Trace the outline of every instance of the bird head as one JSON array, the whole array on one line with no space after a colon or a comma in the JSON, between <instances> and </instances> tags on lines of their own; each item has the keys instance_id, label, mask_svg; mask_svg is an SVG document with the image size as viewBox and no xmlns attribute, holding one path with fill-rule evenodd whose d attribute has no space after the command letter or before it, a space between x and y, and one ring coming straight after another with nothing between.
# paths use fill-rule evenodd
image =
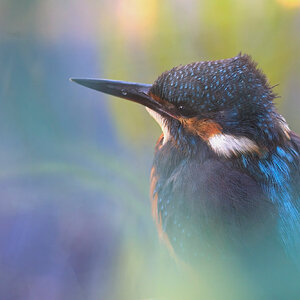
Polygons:
<instances>
[{"instance_id":1,"label":"bird head","mask_svg":"<svg viewBox=\"0 0 300 300\"><path fill-rule=\"evenodd\" d=\"M275 97L265 75L258 69L256 65L248 55L239 55L232 58L222 60L197 62L182 66L178 66L160 75L152 85L97 79L72 79L73 81L96 90L133 101L144 105L150 114L160 125L164 133L164 139L162 144L170 143L191 151L199 143L206 143L216 154L228 157L245 153L260 154L269 148L289 138L289 129L283 117L276 112L273 102Z\"/></svg>"}]
</instances>

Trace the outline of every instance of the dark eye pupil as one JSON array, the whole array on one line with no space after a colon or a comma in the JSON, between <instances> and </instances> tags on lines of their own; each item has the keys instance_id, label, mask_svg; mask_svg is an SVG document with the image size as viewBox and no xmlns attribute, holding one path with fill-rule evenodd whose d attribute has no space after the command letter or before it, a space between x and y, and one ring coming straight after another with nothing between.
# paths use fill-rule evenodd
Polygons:
<instances>
[{"instance_id":1,"label":"dark eye pupil","mask_svg":"<svg viewBox=\"0 0 300 300\"><path fill-rule=\"evenodd\" d=\"M182 110L184 108L181 104L181 106L179 106L179 109Z\"/></svg>"}]
</instances>

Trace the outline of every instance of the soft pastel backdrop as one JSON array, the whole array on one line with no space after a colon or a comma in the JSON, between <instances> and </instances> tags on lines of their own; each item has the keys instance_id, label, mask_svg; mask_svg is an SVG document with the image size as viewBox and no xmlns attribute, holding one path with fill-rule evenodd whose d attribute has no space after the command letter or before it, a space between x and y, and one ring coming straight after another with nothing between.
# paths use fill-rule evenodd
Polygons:
<instances>
[{"instance_id":1,"label":"soft pastel backdrop","mask_svg":"<svg viewBox=\"0 0 300 300\"><path fill-rule=\"evenodd\" d=\"M300 0L113 0L42 0L0 0L0 266L0 299L76 299L143 299L173 294L182 299L187 291L173 283L183 283L173 262L159 242L151 218L148 196L148 179L155 141L160 134L159 128L140 106L103 95L70 82L69 77L100 77L150 83L162 72L176 65L202 60L213 60L234 56L241 52L251 54L268 76L272 85L280 84L274 89L281 97L277 99L277 106L294 130L300 132ZM232 278L226 269L211 265L203 266L200 288L203 299L235 299L259 299L254 295L257 291L241 276L233 276L240 272L231 266ZM207 280L207 272L219 283L217 289L213 281Z\"/></svg>"}]
</instances>

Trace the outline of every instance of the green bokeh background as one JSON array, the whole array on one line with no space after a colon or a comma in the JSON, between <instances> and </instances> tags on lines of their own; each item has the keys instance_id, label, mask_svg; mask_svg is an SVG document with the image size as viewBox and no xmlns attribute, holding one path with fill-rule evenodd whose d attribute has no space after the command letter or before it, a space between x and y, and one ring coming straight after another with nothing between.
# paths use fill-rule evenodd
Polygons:
<instances>
[{"instance_id":1,"label":"green bokeh background","mask_svg":"<svg viewBox=\"0 0 300 300\"><path fill-rule=\"evenodd\" d=\"M196 281L192 274L183 276L159 241L151 217L148 195L148 180L154 145L161 131L143 108L135 104L105 96L69 82L69 77L98 77L150 83L162 72L176 65L202 60L212 60L232 57L240 52L250 54L266 74L279 97L276 101L278 109L285 117L293 130L300 132L299 114L300 76L300 2L296 0L115 0L64 1L54 0L35 1L0 0L0 185L0 299L147 299L168 296L172 299L186 299L196 293L198 299L262 299L262 288L254 287L238 266L213 264L204 265Z\"/></svg>"}]
</instances>

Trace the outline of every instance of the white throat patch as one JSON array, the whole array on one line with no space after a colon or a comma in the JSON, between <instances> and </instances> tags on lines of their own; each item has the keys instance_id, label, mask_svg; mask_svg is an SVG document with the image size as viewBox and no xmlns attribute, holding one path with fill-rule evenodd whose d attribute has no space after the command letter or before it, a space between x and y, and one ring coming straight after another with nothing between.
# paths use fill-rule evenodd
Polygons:
<instances>
[{"instance_id":1,"label":"white throat patch","mask_svg":"<svg viewBox=\"0 0 300 300\"><path fill-rule=\"evenodd\" d=\"M230 157L233 155L237 156L236 155L244 153L259 152L259 148L257 144L253 141L246 137L239 137L227 134L218 134L214 135L208 139L208 144L212 149L216 153L221 156Z\"/></svg>"},{"instance_id":2,"label":"white throat patch","mask_svg":"<svg viewBox=\"0 0 300 300\"><path fill-rule=\"evenodd\" d=\"M146 108L147 112L152 116L159 125L161 128L164 136L163 141L163 146L170 138L170 133L168 128L165 123L165 119L158 113L147 107Z\"/></svg>"}]
</instances>

